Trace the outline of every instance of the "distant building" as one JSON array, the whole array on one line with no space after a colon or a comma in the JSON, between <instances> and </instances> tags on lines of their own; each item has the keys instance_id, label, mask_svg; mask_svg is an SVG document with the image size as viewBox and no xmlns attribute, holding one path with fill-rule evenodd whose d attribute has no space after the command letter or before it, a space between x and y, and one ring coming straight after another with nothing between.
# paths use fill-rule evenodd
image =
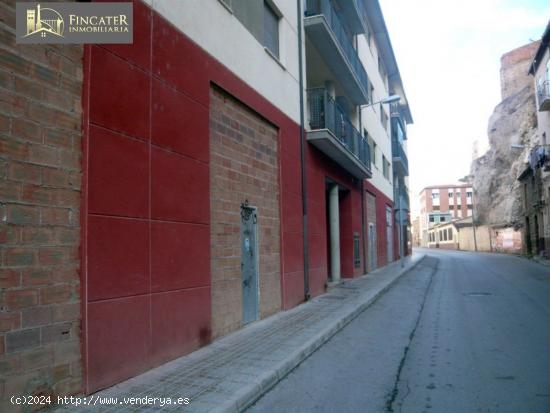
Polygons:
<instances>
[{"instance_id":1,"label":"distant building","mask_svg":"<svg viewBox=\"0 0 550 413\"><path fill-rule=\"evenodd\" d=\"M523 183L524 241L524 251L528 254L550 257L550 50L549 46L550 40L550 22L543 35L539 46L530 67L529 72L534 78L536 94L536 99L538 139L538 144L531 149L528 166L523 170L518 179Z\"/></svg>"},{"instance_id":2,"label":"distant building","mask_svg":"<svg viewBox=\"0 0 550 413\"><path fill-rule=\"evenodd\" d=\"M421 210L420 219L420 241L422 246L428 246L428 229L437 224L449 222L455 219L460 219L472 216L473 210L473 189L471 185L467 184L453 185L430 186L423 189L420 194L420 206Z\"/></svg>"},{"instance_id":3,"label":"distant building","mask_svg":"<svg viewBox=\"0 0 550 413\"><path fill-rule=\"evenodd\" d=\"M420 221L420 217L416 217L412 222L411 234L412 236L412 246L415 247L420 247L421 245Z\"/></svg>"},{"instance_id":4,"label":"distant building","mask_svg":"<svg viewBox=\"0 0 550 413\"><path fill-rule=\"evenodd\" d=\"M427 246L430 248L453 249L459 249L458 244L458 231L453 222L443 222L431 226L428 230L428 241Z\"/></svg>"}]
</instances>

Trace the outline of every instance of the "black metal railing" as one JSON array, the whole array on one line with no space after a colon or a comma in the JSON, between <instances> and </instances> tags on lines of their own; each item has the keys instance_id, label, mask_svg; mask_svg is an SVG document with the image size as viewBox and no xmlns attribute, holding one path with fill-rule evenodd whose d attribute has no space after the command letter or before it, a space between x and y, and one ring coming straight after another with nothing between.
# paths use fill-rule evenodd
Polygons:
<instances>
[{"instance_id":1,"label":"black metal railing","mask_svg":"<svg viewBox=\"0 0 550 413\"><path fill-rule=\"evenodd\" d=\"M402 198L402 200L401 209L408 210L410 210L410 200L408 188L406 185L402 185L399 190L399 194Z\"/></svg>"},{"instance_id":2,"label":"black metal railing","mask_svg":"<svg viewBox=\"0 0 550 413\"><path fill-rule=\"evenodd\" d=\"M333 134L346 150L358 159L370 170L371 169L370 148L367 141L353 125L343 109L339 107L335 101L324 88L316 88L307 91L309 114L309 126L311 130L327 129Z\"/></svg>"},{"instance_id":3,"label":"black metal railing","mask_svg":"<svg viewBox=\"0 0 550 413\"><path fill-rule=\"evenodd\" d=\"M370 91L367 73L359 57L347 32L346 32L339 16L329 0L307 0L305 13L306 17L318 15L322 15L336 38L347 60L360 82L366 94Z\"/></svg>"},{"instance_id":4,"label":"black metal railing","mask_svg":"<svg viewBox=\"0 0 550 413\"><path fill-rule=\"evenodd\" d=\"M540 82L537 86L537 101L540 109L543 105L546 106L550 106L550 80L545 80L547 81Z\"/></svg>"},{"instance_id":5,"label":"black metal railing","mask_svg":"<svg viewBox=\"0 0 550 413\"><path fill-rule=\"evenodd\" d=\"M409 167L408 162L408 158L401 142L399 142L396 138L392 138L392 157L395 158L400 158L400 160L403 164L404 165L407 172Z\"/></svg>"},{"instance_id":6,"label":"black metal railing","mask_svg":"<svg viewBox=\"0 0 550 413\"><path fill-rule=\"evenodd\" d=\"M550 145L537 145L530 151L529 158L529 163L533 169L539 168L550 162Z\"/></svg>"}]
</instances>

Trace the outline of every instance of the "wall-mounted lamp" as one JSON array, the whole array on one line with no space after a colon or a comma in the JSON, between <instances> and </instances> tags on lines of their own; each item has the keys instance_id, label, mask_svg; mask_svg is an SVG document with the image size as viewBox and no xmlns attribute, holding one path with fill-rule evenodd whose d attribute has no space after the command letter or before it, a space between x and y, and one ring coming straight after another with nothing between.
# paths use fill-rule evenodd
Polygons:
<instances>
[{"instance_id":1,"label":"wall-mounted lamp","mask_svg":"<svg viewBox=\"0 0 550 413\"><path fill-rule=\"evenodd\" d=\"M360 106L362 107L360 108L369 107L378 104L390 104L398 101L402 98L398 95L391 95L377 102L372 103Z\"/></svg>"}]
</instances>

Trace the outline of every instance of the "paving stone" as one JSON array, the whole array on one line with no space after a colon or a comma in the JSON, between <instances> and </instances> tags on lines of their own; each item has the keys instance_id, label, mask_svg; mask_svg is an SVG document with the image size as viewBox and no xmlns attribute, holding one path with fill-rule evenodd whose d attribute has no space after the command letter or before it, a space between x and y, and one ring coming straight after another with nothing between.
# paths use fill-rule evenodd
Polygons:
<instances>
[{"instance_id":1,"label":"paving stone","mask_svg":"<svg viewBox=\"0 0 550 413\"><path fill-rule=\"evenodd\" d=\"M359 278L345 281L339 286L333 287L324 296L318 297L289 311L279 313L267 319L255 323L187 356L182 357L96 394L101 397L188 397L192 400L188 406L163 406L144 406L136 411L134 406L111 406L105 412L160 411L173 411L194 413L209 412L235 412L249 405L280 380L302 361L372 303L400 277L415 266L424 257L419 255L407 259L404 270L396 263ZM97 412L91 405L69 411ZM330 300L330 296L344 297Z\"/></svg>"}]
</instances>

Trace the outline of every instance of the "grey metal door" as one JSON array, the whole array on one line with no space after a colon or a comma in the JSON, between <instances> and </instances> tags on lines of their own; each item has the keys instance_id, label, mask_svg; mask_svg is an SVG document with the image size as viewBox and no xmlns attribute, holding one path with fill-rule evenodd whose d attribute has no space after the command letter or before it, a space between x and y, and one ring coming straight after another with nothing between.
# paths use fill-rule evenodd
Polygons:
<instances>
[{"instance_id":1,"label":"grey metal door","mask_svg":"<svg viewBox=\"0 0 550 413\"><path fill-rule=\"evenodd\" d=\"M368 230L368 251L369 263L368 267L370 271L376 269L377 265L377 255L376 250L377 250L375 225L373 223L369 223Z\"/></svg>"},{"instance_id":2,"label":"grey metal door","mask_svg":"<svg viewBox=\"0 0 550 413\"><path fill-rule=\"evenodd\" d=\"M387 240L387 261L388 263L393 261L393 224L392 220L393 216L391 208L387 207L386 208L386 222L387 228L386 226Z\"/></svg>"},{"instance_id":3,"label":"grey metal door","mask_svg":"<svg viewBox=\"0 0 550 413\"><path fill-rule=\"evenodd\" d=\"M241 206L241 261L242 283L243 323L244 325L258 319L259 297L259 293L258 270L259 268L257 240L257 212L255 207L251 207L246 203Z\"/></svg>"}]
</instances>

